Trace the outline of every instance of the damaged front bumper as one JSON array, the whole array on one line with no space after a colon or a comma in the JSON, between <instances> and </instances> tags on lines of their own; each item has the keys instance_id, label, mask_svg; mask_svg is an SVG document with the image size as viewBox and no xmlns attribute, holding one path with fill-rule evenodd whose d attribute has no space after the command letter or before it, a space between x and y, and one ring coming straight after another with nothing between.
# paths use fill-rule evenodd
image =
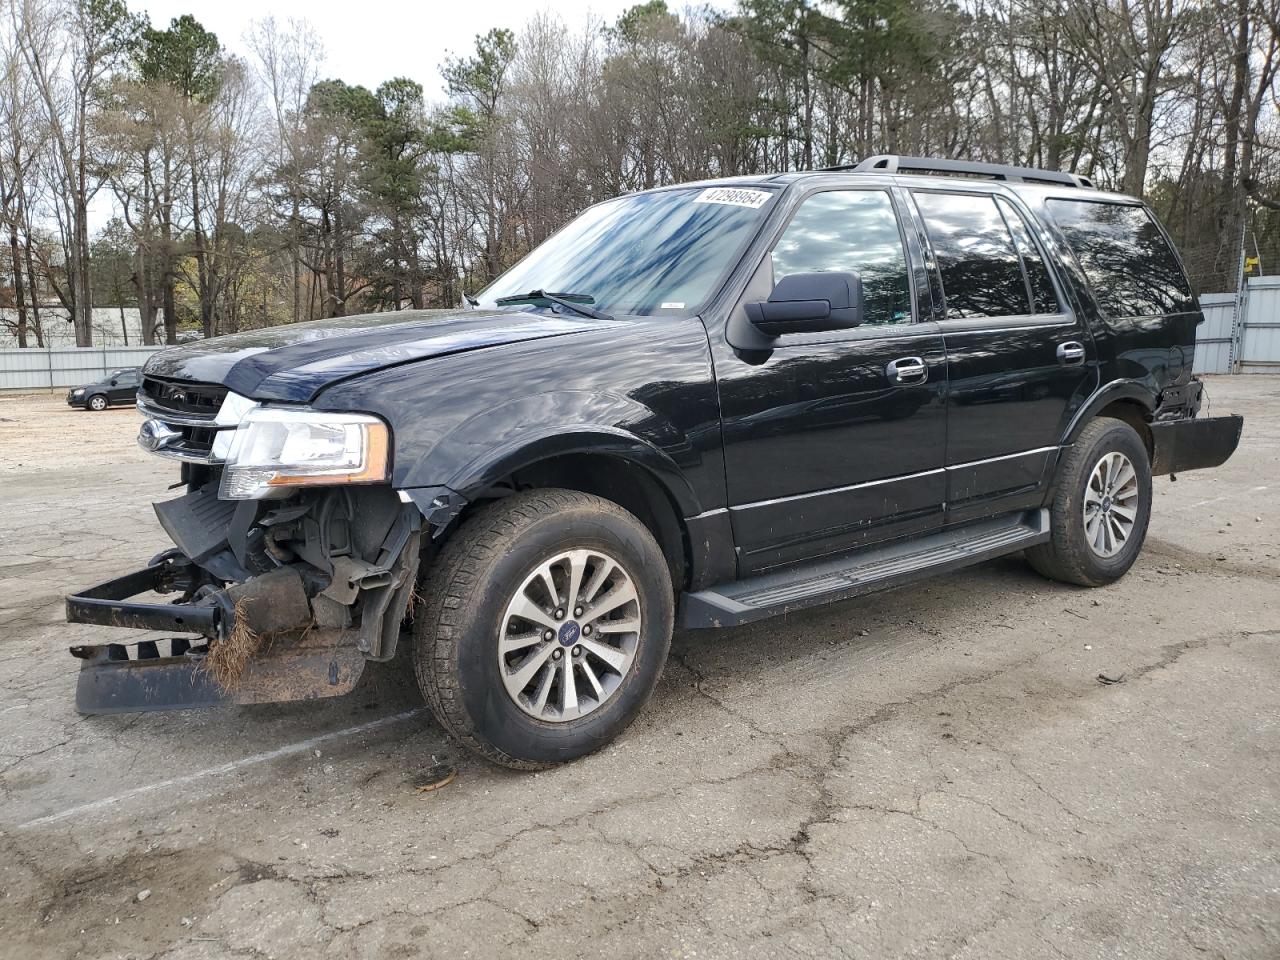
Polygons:
<instances>
[{"instance_id":1,"label":"damaged front bumper","mask_svg":"<svg viewBox=\"0 0 1280 960\"><path fill-rule=\"evenodd\" d=\"M155 505L161 523L177 547L159 555L148 566L66 597L67 622L182 635L73 646L70 652L81 661L76 708L83 713L109 713L312 699L346 694L354 687L368 660L388 660L394 655L401 626L412 601L424 548L457 517L462 501L444 488L419 489L399 496L388 487L311 491L286 501L230 503L216 499L216 486L205 484L179 498ZM228 650L238 658L228 666Z\"/></svg>"}]
</instances>

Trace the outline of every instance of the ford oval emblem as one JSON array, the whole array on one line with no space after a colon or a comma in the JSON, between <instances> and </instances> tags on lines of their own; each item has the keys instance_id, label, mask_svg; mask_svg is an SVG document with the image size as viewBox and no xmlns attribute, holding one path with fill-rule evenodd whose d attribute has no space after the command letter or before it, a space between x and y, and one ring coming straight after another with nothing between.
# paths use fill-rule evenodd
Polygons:
<instances>
[{"instance_id":1,"label":"ford oval emblem","mask_svg":"<svg viewBox=\"0 0 1280 960\"><path fill-rule=\"evenodd\" d=\"M561 626L559 632L559 642L564 646L571 646L577 642L580 636L581 630L579 625L576 621L570 620Z\"/></svg>"}]
</instances>

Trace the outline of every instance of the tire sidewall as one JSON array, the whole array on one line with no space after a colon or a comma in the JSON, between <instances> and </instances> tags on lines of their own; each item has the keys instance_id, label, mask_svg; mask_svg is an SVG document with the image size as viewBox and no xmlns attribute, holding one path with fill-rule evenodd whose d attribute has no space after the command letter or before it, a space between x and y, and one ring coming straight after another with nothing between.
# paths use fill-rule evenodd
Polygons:
<instances>
[{"instance_id":1,"label":"tire sidewall","mask_svg":"<svg viewBox=\"0 0 1280 960\"><path fill-rule=\"evenodd\" d=\"M86 402L86 406L90 411L99 412L106 409L108 405L106 398L101 395L93 395ZM100 402L101 406L94 405Z\"/></svg>"},{"instance_id":2,"label":"tire sidewall","mask_svg":"<svg viewBox=\"0 0 1280 960\"><path fill-rule=\"evenodd\" d=\"M1149 522L1152 503L1152 478L1148 453L1141 439L1129 425L1118 421L1101 433L1083 453L1078 474L1071 479L1072 487L1063 505L1067 513L1065 526L1071 552L1079 558L1091 578L1099 582L1111 582L1124 575L1136 560L1142 548ZM1111 452L1123 453L1133 465L1138 477L1138 512L1128 540L1120 551L1110 557L1103 557L1094 552L1086 537L1083 515L1084 496L1094 468L1102 457Z\"/></svg>"},{"instance_id":3,"label":"tire sidewall","mask_svg":"<svg viewBox=\"0 0 1280 960\"><path fill-rule=\"evenodd\" d=\"M519 533L507 551L490 566L465 621L459 642L457 667L463 705L478 733L503 753L534 763L560 763L599 749L626 727L645 704L658 680L669 649L673 616L669 574L659 549L642 526L614 514L574 508L558 515L541 518ZM507 605L528 574L539 564L568 549L601 549L622 563L637 589L642 625L632 666L620 685L604 704L578 720L561 723L544 722L522 711L507 693L499 666L497 646Z\"/></svg>"}]
</instances>

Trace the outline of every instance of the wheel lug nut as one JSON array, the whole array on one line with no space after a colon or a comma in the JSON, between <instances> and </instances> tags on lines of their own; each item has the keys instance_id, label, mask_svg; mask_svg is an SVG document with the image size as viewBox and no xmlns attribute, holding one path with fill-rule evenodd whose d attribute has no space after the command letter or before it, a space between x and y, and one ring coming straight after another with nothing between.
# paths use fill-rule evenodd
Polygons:
<instances>
[{"instance_id":1,"label":"wheel lug nut","mask_svg":"<svg viewBox=\"0 0 1280 960\"><path fill-rule=\"evenodd\" d=\"M563 619L565 614L563 609L556 609L554 615L557 620Z\"/></svg>"},{"instance_id":2,"label":"wheel lug nut","mask_svg":"<svg viewBox=\"0 0 1280 960\"><path fill-rule=\"evenodd\" d=\"M574 608L574 617L580 617L583 612L583 608L580 606Z\"/></svg>"},{"instance_id":3,"label":"wheel lug nut","mask_svg":"<svg viewBox=\"0 0 1280 960\"><path fill-rule=\"evenodd\" d=\"M575 646L572 651L573 658L578 658L582 656L582 646Z\"/></svg>"},{"instance_id":4,"label":"wheel lug nut","mask_svg":"<svg viewBox=\"0 0 1280 960\"><path fill-rule=\"evenodd\" d=\"M593 631L592 625L587 624L582 629L582 633L585 635L590 635Z\"/></svg>"},{"instance_id":5,"label":"wheel lug nut","mask_svg":"<svg viewBox=\"0 0 1280 960\"><path fill-rule=\"evenodd\" d=\"M544 634L544 640L549 641L553 639L555 635L554 631L547 629Z\"/></svg>"},{"instance_id":6,"label":"wheel lug nut","mask_svg":"<svg viewBox=\"0 0 1280 960\"><path fill-rule=\"evenodd\" d=\"M563 650L558 648L553 652L552 657L554 660L558 660L562 658L563 654Z\"/></svg>"}]
</instances>

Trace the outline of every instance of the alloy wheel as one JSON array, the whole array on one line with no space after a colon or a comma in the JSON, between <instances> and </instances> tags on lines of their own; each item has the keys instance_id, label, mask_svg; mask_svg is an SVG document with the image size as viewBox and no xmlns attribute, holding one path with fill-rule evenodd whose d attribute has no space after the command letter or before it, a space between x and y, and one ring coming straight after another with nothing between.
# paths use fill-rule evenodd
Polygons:
<instances>
[{"instance_id":1,"label":"alloy wheel","mask_svg":"<svg viewBox=\"0 0 1280 960\"><path fill-rule=\"evenodd\" d=\"M1130 538L1138 515L1139 497L1138 474L1131 461L1125 454L1113 451L1103 455L1091 471L1083 499L1083 516L1086 539L1092 551L1100 557L1109 558L1120 552Z\"/></svg>"},{"instance_id":2,"label":"alloy wheel","mask_svg":"<svg viewBox=\"0 0 1280 960\"><path fill-rule=\"evenodd\" d=\"M522 711L542 721L557 723L575 720L599 708L617 691L634 663L641 627L640 601L633 577L616 558L596 549L574 549L560 552L529 571L505 609L498 639L499 666L506 692Z\"/></svg>"}]
</instances>

